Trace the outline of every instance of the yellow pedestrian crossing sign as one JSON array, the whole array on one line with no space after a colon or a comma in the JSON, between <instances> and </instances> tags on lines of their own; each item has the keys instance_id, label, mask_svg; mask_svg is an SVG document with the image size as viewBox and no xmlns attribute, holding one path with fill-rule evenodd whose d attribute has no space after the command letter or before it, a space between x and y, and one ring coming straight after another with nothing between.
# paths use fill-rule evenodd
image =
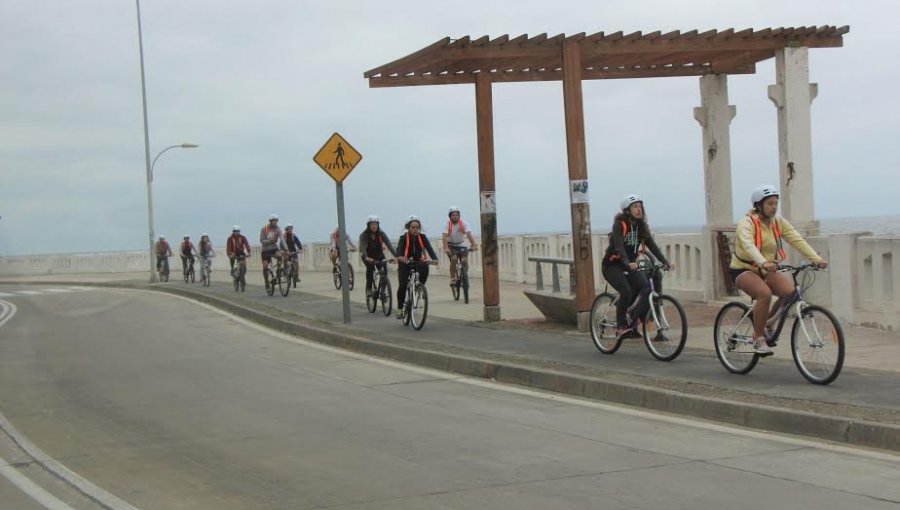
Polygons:
<instances>
[{"instance_id":1,"label":"yellow pedestrian crossing sign","mask_svg":"<svg viewBox=\"0 0 900 510\"><path fill-rule=\"evenodd\" d=\"M343 182L349 174L358 164L362 159L362 155L358 152L340 135L335 132L326 142L316 154L313 159L318 165L338 183Z\"/></svg>"}]
</instances>

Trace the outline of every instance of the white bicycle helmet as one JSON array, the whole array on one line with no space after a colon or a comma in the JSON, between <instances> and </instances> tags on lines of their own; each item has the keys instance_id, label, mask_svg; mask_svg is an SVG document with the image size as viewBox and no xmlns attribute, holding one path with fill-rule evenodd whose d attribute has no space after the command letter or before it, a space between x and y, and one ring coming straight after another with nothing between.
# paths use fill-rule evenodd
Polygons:
<instances>
[{"instance_id":1,"label":"white bicycle helmet","mask_svg":"<svg viewBox=\"0 0 900 510\"><path fill-rule=\"evenodd\" d=\"M768 197L773 196L780 196L779 190L775 186L769 185L764 185L754 190L751 196L751 202L754 206L761 201Z\"/></svg>"},{"instance_id":2,"label":"white bicycle helmet","mask_svg":"<svg viewBox=\"0 0 900 510\"><path fill-rule=\"evenodd\" d=\"M200 236L203 237L209 237L209 234L205 232Z\"/></svg>"},{"instance_id":3,"label":"white bicycle helmet","mask_svg":"<svg viewBox=\"0 0 900 510\"><path fill-rule=\"evenodd\" d=\"M271 213L268 219L271 221L272 220L277 220L279 219L278 215L273 213L272 215Z\"/></svg>"},{"instance_id":4,"label":"white bicycle helmet","mask_svg":"<svg viewBox=\"0 0 900 510\"><path fill-rule=\"evenodd\" d=\"M620 209L623 210L627 209L633 204L637 202L643 202L642 198L636 194L629 194L621 201L620 205Z\"/></svg>"},{"instance_id":5,"label":"white bicycle helmet","mask_svg":"<svg viewBox=\"0 0 900 510\"><path fill-rule=\"evenodd\" d=\"M380 224L380 218L376 215L369 215L367 219L367 224L374 222Z\"/></svg>"},{"instance_id":6,"label":"white bicycle helmet","mask_svg":"<svg viewBox=\"0 0 900 510\"><path fill-rule=\"evenodd\" d=\"M458 206L451 206L448 211L448 216L455 212L460 214L460 210Z\"/></svg>"},{"instance_id":7,"label":"white bicycle helmet","mask_svg":"<svg viewBox=\"0 0 900 510\"><path fill-rule=\"evenodd\" d=\"M240 232L240 230L241 230L239 225L234 225L232 231L233 232Z\"/></svg>"},{"instance_id":8,"label":"white bicycle helmet","mask_svg":"<svg viewBox=\"0 0 900 510\"><path fill-rule=\"evenodd\" d=\"M166 236L162 234L158 236L160 240L165 240L166 238Z\"/></svg>"},{"instance_id":9,"label":"white bicycle helmet","mask_svg":"<svg viewBox=\"0 0 900 510\"><path fill-rule=\"evenodd\" d=\"M184 239L188 239L191 237L187 234L184 234L183 237Z\"/></svg>"},{"instance_id":10,"label":"white bicycle helmet","mask_svg":"<svg viewBox=\"0 0 900 510\"><path fill-rule=\"evenodd\" d=\"M293 228L294 225L291 223L287 223L284 228L286 229Z\"/></svg>"}]
</instances>

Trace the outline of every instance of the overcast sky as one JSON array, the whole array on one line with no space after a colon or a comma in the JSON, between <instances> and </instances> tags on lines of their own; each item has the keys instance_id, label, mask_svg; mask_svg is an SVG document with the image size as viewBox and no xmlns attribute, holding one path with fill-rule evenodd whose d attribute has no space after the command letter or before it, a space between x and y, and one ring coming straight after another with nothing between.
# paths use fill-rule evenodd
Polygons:
<instances>
[{"instance_id":1,"label":"overcast sky","mask_svg":"<svg viewBox=\"0 0 900 510\"><path fill-rule=\"evenodd\" d=\"M192 141L199 149L171 149L157 162L154 189L156 232L175 237L208 231L219 245L235 222L254 238L270 212L296 224L302 240L322 241L336 224L335 185L311 158L332 132L338 131L365 156L344 184L349 232L361 231L367 214L380 214L389 232L396 233L404 216L421 215L426 231L437 231L449 205L459 205L470 223L479 223L474 88L470 85L370 89L362 73L446 37L521 34L749 28L850 24L843 48L810 50L810 76L820 89L812 108L815 203L819 218L900 213L898 201L900 32L893 28L900 11L897 1L794 0L727 2L705 0L612 2L594 0L573 2L456 0L452 2L145 0L141 3L147 78L151 156L170 145ZM127 0L2 0L0 12L0 255L146 249L147 219L142 114L135 3ZM605 232L621 196L633 191L645 197L653 225L698 225L704 222L701 132L691 113L700 100L697 78L586 81L583 87L593 229ZM570 227L561 82L494 85L494 114L499 233L563 231ZM757 74L729 77L730 102L738 107L731 131L735 216L743 211L752 187L777 181L776 110L767 97L767 85L774 83L774 59L757 65Z\"/></svg>"}]
</instances>

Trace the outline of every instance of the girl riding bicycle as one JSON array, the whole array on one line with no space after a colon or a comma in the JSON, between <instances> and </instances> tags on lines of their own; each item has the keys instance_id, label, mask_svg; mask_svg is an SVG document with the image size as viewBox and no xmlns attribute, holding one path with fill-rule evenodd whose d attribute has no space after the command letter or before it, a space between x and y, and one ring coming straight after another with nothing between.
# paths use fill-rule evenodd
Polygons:
<instances>
[{"instance_id":1,"label":"girl riding bicycle","mask_svg":"<svg viewBox=\"0 0 900 510\"><path fill-rule=\"evenodd\" d=\"M397 317L402 319L402 311L406 296L407 286L412 264L419 263L416 269L419 273L419 281L424 285L427 280L429 272L426 255L435 263L438 261L438 256L433 249L429 240L425 234L421 233L421 223L417 218L409 220L405 226L407 231L399 238L397 246L398 276L399 280L398 285L397 301L398 305Z\"/></svg>"},{"instance_id":2,"label":"girl riding bicycle","mask_svg":"<svg viewBox=\"0 0 900 510\"><path fill-rule=\"evenodd\" d=\"M774 354L766 341L765 327L770 315L771 298L774 293L779 299L772 311L777 311L780 300L789 296L794 292L794 285L791 278L777 271L779 263L785 260L782 238L808 259L823 269L827 267L827 262L817 254L787 220L776 216L780 191L773 186L767 185L757 188L751 195L752 209L738 222L735 235L734 250L730 264L730 273L737 287L756 301L753 311L754 351L763 356Z\"/></svg>"},{"instance_id":3,"label":"girl riding bicycle","mask_svg":"<svg viewBox=\"0 0 900 510\"><path fill-rule=\"evenodd\" d=\"M609 244L600 267L604 278L619 294L616 312L617 328L616 335L619 336L628 332L630 322L626 314L634 299L648 283L646 275L638 270L637 257L648 248L653 255L670 269L674 269L674 265L668 262L653 239L647 222L642 200L637 194L629 194L620 203L621 212L615 216ZM653 280L657 292L661 292L661 278ZM635 310L634 317L642 317L645 310Z\"/></svg>"}]
</instances>

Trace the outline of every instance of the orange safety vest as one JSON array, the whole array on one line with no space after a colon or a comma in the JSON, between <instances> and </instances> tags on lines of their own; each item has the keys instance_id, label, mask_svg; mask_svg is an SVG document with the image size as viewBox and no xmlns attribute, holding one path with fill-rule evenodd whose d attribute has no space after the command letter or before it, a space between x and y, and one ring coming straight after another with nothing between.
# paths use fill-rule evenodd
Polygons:
<instances>
[{"instance_id":1,"label":"orange safety vest","mask_svg":"<svg viewBox=\"0 0 900 510\"><path fill-rule=\"evenodd\" d=\"M404 257L407 258L409 257L409 253L411 244L412 243L408 235L404 253ZM420 233L416 237L419 243L420 247L423 251L423 257L425 254L425 249L424 242Z\"/></svg>"},{"instance_id":2,"label":"orange safety vest","mask_svg":"<svg viewBox=\"0 0 900 510\"><path fill-rule=\"evenodd\" d=\"M782 260L786 260L786 254L783 247L782 238L778 224L777 218L773 218L772 228L776 243L776 255ZM755 244L757 249L761 251L762 243L762 239L760 225L760 220L757 214L748 214L754 224L755 230Z\"/></svg>"},{"instance_id":3,"label":"orange safety vest","mask_svg":"<svg viewBox=\"0 0 900 510\"><path fill-rule=\"evenodd\" d=\"M452 232L452 230L453 226L452 221L448 220L447 233L448 237ZM457 224L459 232L464 234L464 233L462 221L460 218L460 220Z\"/></svg>"},{"instance_id":4,"label":"orange safety vest","mask_svg":"<svg viewBox=\"0 0 900 510\"><path fill-rule=\"evenodd\" d=\"M621 220L622 227L623 239L627 234L628 230L628 226L627 221ZM619 261L621 258L617 252L613 252L608 259L612 262ZM641 247L638 253L642 253L646 254L646 245L644 241L641 241ZM610 233L609 238L610 243L612 243L612 233Z\"/></svg>"}]
</instances>

